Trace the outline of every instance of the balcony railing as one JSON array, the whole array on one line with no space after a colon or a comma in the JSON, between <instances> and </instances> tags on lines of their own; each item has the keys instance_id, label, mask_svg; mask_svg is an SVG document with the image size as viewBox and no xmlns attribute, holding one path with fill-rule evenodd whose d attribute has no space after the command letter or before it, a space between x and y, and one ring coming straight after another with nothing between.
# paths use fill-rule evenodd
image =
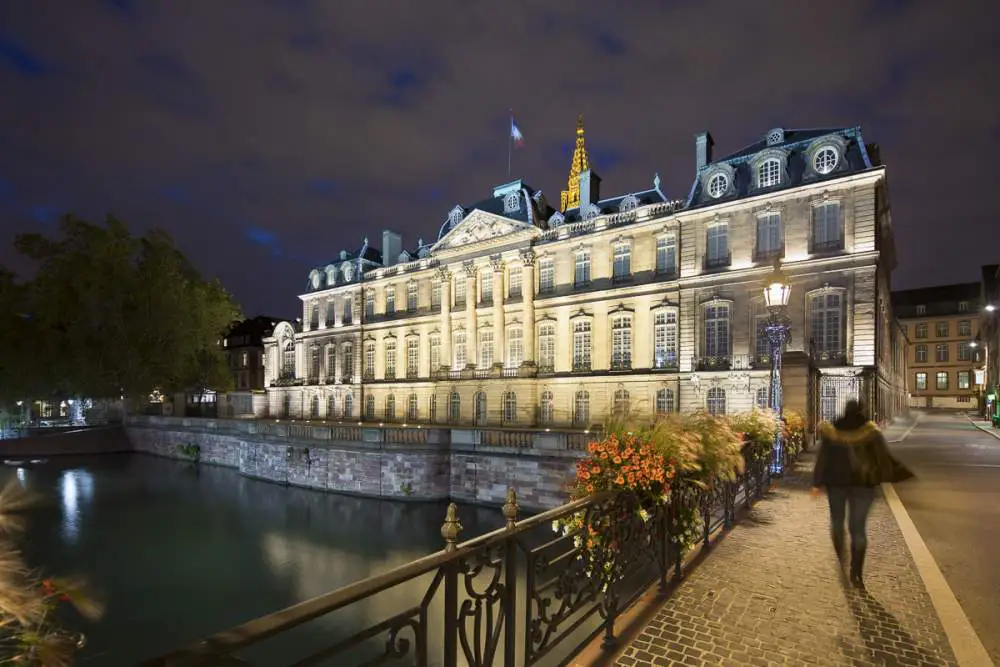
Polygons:
<instances>
[{"instance_id":1,"label":"balcony railing","mask_svg":"<svg viewBox=\"0 0 1000 667\"><path fill-rule=\"evenodd\" d=\"M605 647L616 645L616 624L622 612L654 585L662 597L685 575L684 557L690 547L708 548L735 520L740 509L754 503L771 483L767 456L756 455L748 448L744 453L746 468L733 482L718 482L712 487L678 478L668 503L645 508L638 497L627 493L590 496L522 520L514 489L510 489L498 517L506 527L460 543L462 527L457 505L448 506L441 530L444 549L388 571L217 634L186 647L142 663L140 667L213 667L217 665L399 664L496 667L533 667L542 663L564 664L577 652L582 637L603 636ZM701 522L693 544L684 546L674 517L693 511ZM330 632L307 634L300 629L321 617ZM596 547L586 548L587 534L601 535ZM270 659L252 661L252 653L270 650ZM499 445L517 448L520 442L503 442ZM572 527L552 532L567 522Z\"/></svg>"}]
</instances>

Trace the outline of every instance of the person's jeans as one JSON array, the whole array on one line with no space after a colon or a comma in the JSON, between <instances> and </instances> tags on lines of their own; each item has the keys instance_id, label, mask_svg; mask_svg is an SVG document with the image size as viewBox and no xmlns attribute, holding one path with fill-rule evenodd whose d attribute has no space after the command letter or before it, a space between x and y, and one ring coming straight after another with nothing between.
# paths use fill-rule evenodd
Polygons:
<instances>
[{"instance_id":1,"label":"person's jeans","mask_svg":"<svg viewBox=\"0 0 1000 667\"><path fill-rule=\"evenodd\" d=\"M867 545L866 526L868 515L875 497L875 487L857 486L832 486L827 488L829 503L832 535L835 546L840 549L844 543L844 527L846 514L852 550L864 551Z\"/></svg>"}]
</instances>

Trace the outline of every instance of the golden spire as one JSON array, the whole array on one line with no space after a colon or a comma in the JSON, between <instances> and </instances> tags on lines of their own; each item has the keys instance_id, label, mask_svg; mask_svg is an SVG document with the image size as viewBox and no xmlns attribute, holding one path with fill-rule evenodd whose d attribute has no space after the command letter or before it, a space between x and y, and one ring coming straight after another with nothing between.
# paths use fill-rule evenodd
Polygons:
<instances>
[{"instance_id":1,"label":"golden spire","mask_svg":"<svg viewBox=\"0 0 1000 667\"><path fill-rule=\"evenodd\" d=\"M576 133L576 144L571 163L567 186L567 190L561 193L561 211L579 207L580 203L580 176L581 172L589 170L589 160L585 145L583 117L581 113L578 117Z\"/></svg>"}]
</instances>

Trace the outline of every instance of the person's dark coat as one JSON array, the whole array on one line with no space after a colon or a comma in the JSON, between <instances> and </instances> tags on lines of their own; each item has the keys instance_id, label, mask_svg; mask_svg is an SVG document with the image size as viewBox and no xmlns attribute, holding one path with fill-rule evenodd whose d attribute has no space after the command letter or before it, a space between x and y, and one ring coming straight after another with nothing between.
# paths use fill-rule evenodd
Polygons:
<instances>
[{"instance_id":1,"label":"person's dark coat","mask_svg":"<svg viewBox=\"0 0 1000 667\"><path fill-rule=\"evenodd\" d=\"M881 432L874 423L846 416L834 424L824 423L819 428L821 443L815 464L813 486L818 487L829 487L858 486L873 487L885 482L897 482L912 477L912 473L892 456Z\"/></svg>"}]
</instances>

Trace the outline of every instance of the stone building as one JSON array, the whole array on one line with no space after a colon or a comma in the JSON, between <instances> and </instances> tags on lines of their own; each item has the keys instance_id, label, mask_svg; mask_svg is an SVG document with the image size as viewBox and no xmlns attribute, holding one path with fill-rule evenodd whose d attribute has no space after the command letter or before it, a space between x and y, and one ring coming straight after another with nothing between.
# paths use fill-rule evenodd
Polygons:
<instances>
[{"instance_id":1,"label":"stone building","mask_svg":"<svg viewBox=\"0 0 1000 667\"><path fill-rule=\"evenodd\" d=\"M907 356L911 372L910 385L910 407L977 409L975 370L982 367L978 342L980 334L980 313L982 306L982 283L972 282L960 284L896 291L891 294L895 311L908 336Z\"/></svg>"},{"instance_id":2,"label":"stone building","mask_svg":"<svg viewBox=\"0 0 1000 667\"><path fill-rule=\"evenodd\" d=\"M721 158L712 157L713 139L707 132L696 137L694 179L684 199L670 198L659 176L609 196L589 162L581 119L566 190L556 210L543 193L520 179L497 186L484 200L450 209L433 240L405 247L399 233L384 231L379 251L369 243L309 272L300 332L283 322L265 342L270 415L294 418L588 428L615 414L649 415L677 410L742 411L767 401L767 344L757 332L766 315L760 291L777 258L792 283L791 336L783 362L786 405L807 412L811 421L832 417L849 397L863 394L883 421L906 407L905 359L892 353L900 331L892 318L888 278L896 262L885 171L876 146L865 144L859 128L808 130L773 129L746 148Z\"/></svg>"}]
</instances>

